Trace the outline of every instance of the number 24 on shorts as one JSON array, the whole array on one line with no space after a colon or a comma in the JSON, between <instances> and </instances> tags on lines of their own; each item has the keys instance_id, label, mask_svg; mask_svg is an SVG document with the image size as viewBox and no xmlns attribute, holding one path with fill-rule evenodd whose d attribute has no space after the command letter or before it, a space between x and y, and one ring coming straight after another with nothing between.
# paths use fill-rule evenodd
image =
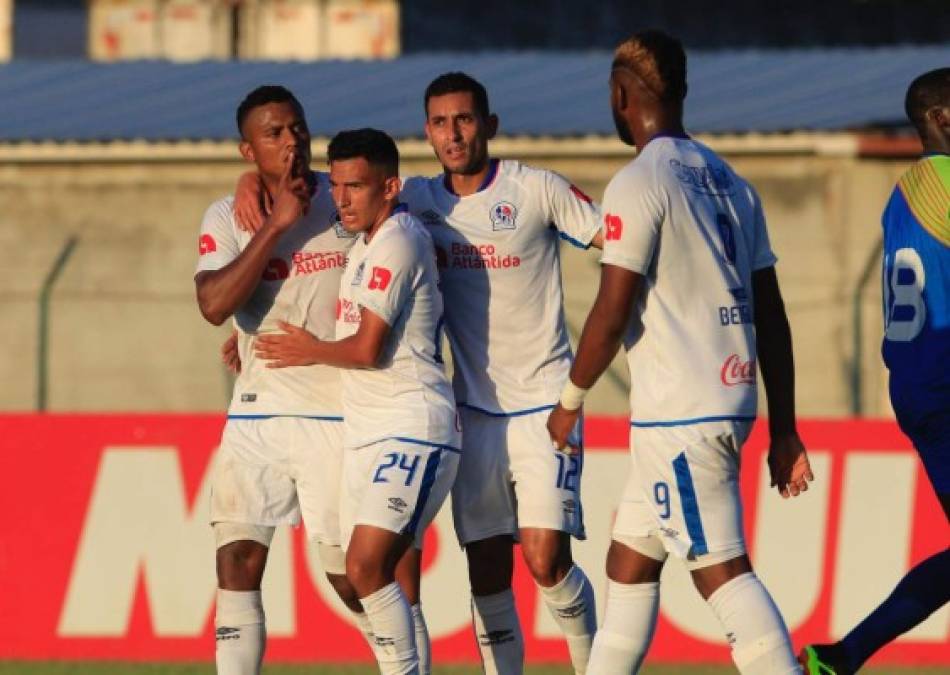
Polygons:
<instances>
[{"instance_id":1,"label":"number 24 on shorts","mask_svg":"<svg viewBox=\"0 0 950 675\"><path fill-rule=\"evenodd\" d=\"M388 453L383 455L384 461L378 465L373 480L374 483L387 483L392 481L385 474L394 468L405 472L405 486L411 485L419 463L420 455L415 455L411 456L403 453Z\"/></svg>"}]
</instances>

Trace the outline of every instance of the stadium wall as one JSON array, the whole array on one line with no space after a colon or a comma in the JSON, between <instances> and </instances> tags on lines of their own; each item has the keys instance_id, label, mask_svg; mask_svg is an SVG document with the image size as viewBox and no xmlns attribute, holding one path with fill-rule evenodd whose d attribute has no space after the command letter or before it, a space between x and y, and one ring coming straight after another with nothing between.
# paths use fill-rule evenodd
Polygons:
<instances>
[{"instance_id":1,"label":"stadium wall","mask_svg":"<svg viewBox=\"0 0 950 675\"><path fill-rule=\"evenodd\" d=\"M243 167L232 144L201 143L179 144L116 143L97 145L19 144L0 146L0 238L0 328L7 337L8 356L0 361L0 410L26 411L34 408L37 388L38 298L42 283L69 236L80 238L54 289L50 306L49 409L59 411L183 411L223 409L228 399L231 382L217 360L218 346L227 331L206 325L197 312L192 281L198 223L209 202L229 192ZM795 341L799 412L813 416L846 416L852 407L849 371L853 354L852 297L880 233L880 213L895 180L908 161L859 156L851 134L791 134L707 139L758 187L763 199ZM595 139L498 139L493 148L498 155L516 157L563 172L596 199L610 177L630 156L617 141ZM863 410L870 415L890 415L879 351L881 328L877 271L859 298L863 313ZM597 255L564 247L567 319L576 340L598 283ZM589 399L592 413L626 415L627 369L619 357ZM436 173L430 149L421 141L402 142L405 173Z\"/></svg>"},{"instance_id":2,"label":"stadium wall","mask_svg":"<svg viewBox=\"0 0 950 675\"><path fill-rule=\"evenodd\" d=\"M224 419L222 415L23 415L0 415L0 456L3 484L0 493L0 587L5 606L0 616L0 659L90 659L146 661L211 660L213 653L214 551L208 516L209 475ZM916 457L893 421L803 421L800 431L811 453L816 479L806 496L786 502L768 487L765 424L759 422L744 450L741 483L749 548L758 572L771 590L798 644L838 638L886 595L908 567L945 546L950 530ZM325 662L369 661L370 653L333 594L300 530L286 529L275 538L264 583L270 661ZM422 596L437 662L478 662L471 632L464 557L455 543L449 508L444 508L426 537ZM589 418L582 490L589 539L575 546L576 557L590 575L603 610L604 560L613 512L626 476L628 423L625 418ZM730 653L710 610L699 598L681 565L674 562L664 570L660 624L649 658L651 662L728 662ZM530 662L567 662L567 652L524 567L519 562L514 583ZM950 605L879 653L874 663L950 665Z\"/></svg>"}]
</instances>

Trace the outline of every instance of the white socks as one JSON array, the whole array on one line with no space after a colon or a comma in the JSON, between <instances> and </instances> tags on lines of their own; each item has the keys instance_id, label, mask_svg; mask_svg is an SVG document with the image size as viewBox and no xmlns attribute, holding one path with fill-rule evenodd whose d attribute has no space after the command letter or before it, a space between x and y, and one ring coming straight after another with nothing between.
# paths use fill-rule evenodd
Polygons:
<instances>
[{"instance_id":1,"label":"white socks","mask_svg":"<svg viewBox=\"0 0 950 675\"><path fill-rule=\"evenodd\" d=\"M370 647L374 655L376 654L376 647L375 638L372 627L365 612L350 612L354 619L357 627Z\"/></svg>"},{"instance_id":2,"label":"white socks","mask_svg":"<svg viewBox=\"0 0 950 675\"><path fill-rule=\"evenodd\" d=\"M564 635L568 645L572 663L576 673L582 674L586 672L593 638L596 631L596 615L594 594L591 584L582 570L574 564L562 580L550 588L538 586L545 604Z\"/></svg>"},{"instance_id":3,"label":"white socks","mask_svg":"<svg viewBox=\"0 0 950 675\"><path fill-rule=\"evenodd\" d=\"M588 670L593 675L618 675L637 672L652 640L655 629L659 605L659 583L623 584L608 579L608 586L604 621L594 640Z\"/></svg>"},{"instance_id":4,"label":"white socks","mask_svg":"<svg viewBox=\"0 0 950 675\"><path fill-rule=\"evenodd\" d=\"M524 642L511 588L500 593L484 596L473 596L472 601L473 618L477 642L485 675L519 675L523 674L524 654Z\"/></svg>"},{"instance_id":5,"label":"white socks","mask_svg":"<svg viewBox=\"0 0 950 675\"><path fill-rule=\"evenodd\" d=\"M412 613L398 583L393 582L373 593L360 599L373 633L376 646L374 650L382 675L419 675L419 666L415 642L415 630Z\"/></svg>"},{"instance_id":6,"label":"white socks","mask_svg":"<svg viewBox=\"0 0 950 675\"><path fill-rule=\"evenodd\" d=\"M754 573L749 572L735 577L718 588L707 601L726 631L735 664L742 675L773 675L802 672L793 653L787 629L781 616L771 597Z\"/></svg>"},{"instance_id":7,"label":"white socks","mask_svg":"<svg viewBox=\"0 0 950 675\"><path fill-rule=\"evenodd\" d=\"M421 604L418 603L411 606L410 610L412 615L415 637L415 641L420 675L429 675L431 671L431 659L430 640L427 625L421 608Z\"/></svg>"},{"instance_id":8,"label":"white socks","mask_svg":"<svg viewBox=\"0 0 950 675\"><path fill-rule=\"evenodd\" d=\"M222 675L257 675L260 671L265 645L265 623L260 591L233 591L218 589L217 593L215 623L216 631L216 654L217 674Z\"/></svg>"},{"instance_id":9,"label":"white socks","mask_svg":"<svg viewBox=\"0 0 950 675\"><path fill-rule=\"evenodd\" d=\"M416 648L419 664L419 675L429 675L431 671L431 659L430 640L426 623L419 603L410 607L412 616ZM376 641L370 621L365 612L352 612L357 627L363 635L373 652L376 656Z\"/></svg>"}]
</instances>

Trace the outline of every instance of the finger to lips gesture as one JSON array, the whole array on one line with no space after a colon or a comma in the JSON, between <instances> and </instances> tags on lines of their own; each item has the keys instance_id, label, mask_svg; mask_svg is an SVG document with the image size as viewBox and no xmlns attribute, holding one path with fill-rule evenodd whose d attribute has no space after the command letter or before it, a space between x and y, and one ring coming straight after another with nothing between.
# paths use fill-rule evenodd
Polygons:
<instances>
[{"instance_id":1,"label":"finger to lips gesture","mask_svg":"<svg viewBox=\"0 0 950 675\"><path fill-rule=\"evenodd\" d=\"M313 348L319 341L314 336L304 329L287 323L283 321L278 321L278 326L285 332L260 335L255 339L255 353L257 357L267 362L266 367L271 368L282 368L292 366L301 366L312 365L316 363L313 353Z\"/></svg>"},{"instance_id":2,"label":"finger to lips gesture","mask_svg":"<svg viewBox=\"0 0 950 675\"><path fill-rule=\"evenodd\" d=\"M571 411L566 410L558 403L550 414L546 424L554 449L568 455L577 455L581 449L569 441L571 433L575 427L580 414L581 408Z\"/></svg>"},{"instance_id":3,"label":"finger to lips gesture","mask_svg":"<svg viewBox=\"0 0 950 675\"><path fill-rule=\"evenodd\" d=\"M272 211L269 217L268 222L279 231L284 232L303 216L310 204L310 188L307 176L295 176L296 152L291 150L288 155L285 167L280 180Z\"/></svg>"},{"instance_id":4,"label":"finger to lips gesture","mask_svg":"<svg viewBox=\"0 0 950 675\"><path fill-rule=\"evenodd\" d=\"M778 489L783 498L795 497L808 490L808 485L814 478L806 450L797 433L787 436L773 438L768 457L771 480L771 485Z\"/></svg>"}]
</instances>

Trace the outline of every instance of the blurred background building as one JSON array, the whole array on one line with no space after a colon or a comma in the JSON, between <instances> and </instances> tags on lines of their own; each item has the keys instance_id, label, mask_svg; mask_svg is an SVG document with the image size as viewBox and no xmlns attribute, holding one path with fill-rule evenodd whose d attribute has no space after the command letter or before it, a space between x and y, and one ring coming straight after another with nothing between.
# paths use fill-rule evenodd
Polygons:
<instances>
[{"instance_id":1,"label":"blurred background building","mask_svg":"<svg viewBox=\"0 0 950 675\"><path fill-rule=\"evenodd\" d=\"M325 140L340 128L369 125L385 129L399 138L406 173L439 171L422 136L422 90L431 77L449 69L467 69L486 83L503 126L493 152L561 171L598 200L611 174L633 155L615 139L605 91L611 47L625 35L646 27L662 27L683 38L691 57L687 127L728 158L762 193L796 344L799 413L808 416L889 415L885 374L880 362L879 215L895 180L919 150L901 110L906 86L917 73L950 63L950 16L944 0L836 0L763 3L752 0L639 2L355 0L0 0L0 133L0 327L8 347L0 361L0 410L190 411L224 409L231 383L216 359L223 332L204 323L195 306L192 281L197 228L205 206L231 189L243 166L237 152L233 110L246 92L261 83L284 83L299 95L310 115L316 168L323 168ZM568 321L576 339L599 280L596 255L564 250ZM626 414L626 367L619 359L589 401L591 413Z\"/></svg>"}]
</instances>

